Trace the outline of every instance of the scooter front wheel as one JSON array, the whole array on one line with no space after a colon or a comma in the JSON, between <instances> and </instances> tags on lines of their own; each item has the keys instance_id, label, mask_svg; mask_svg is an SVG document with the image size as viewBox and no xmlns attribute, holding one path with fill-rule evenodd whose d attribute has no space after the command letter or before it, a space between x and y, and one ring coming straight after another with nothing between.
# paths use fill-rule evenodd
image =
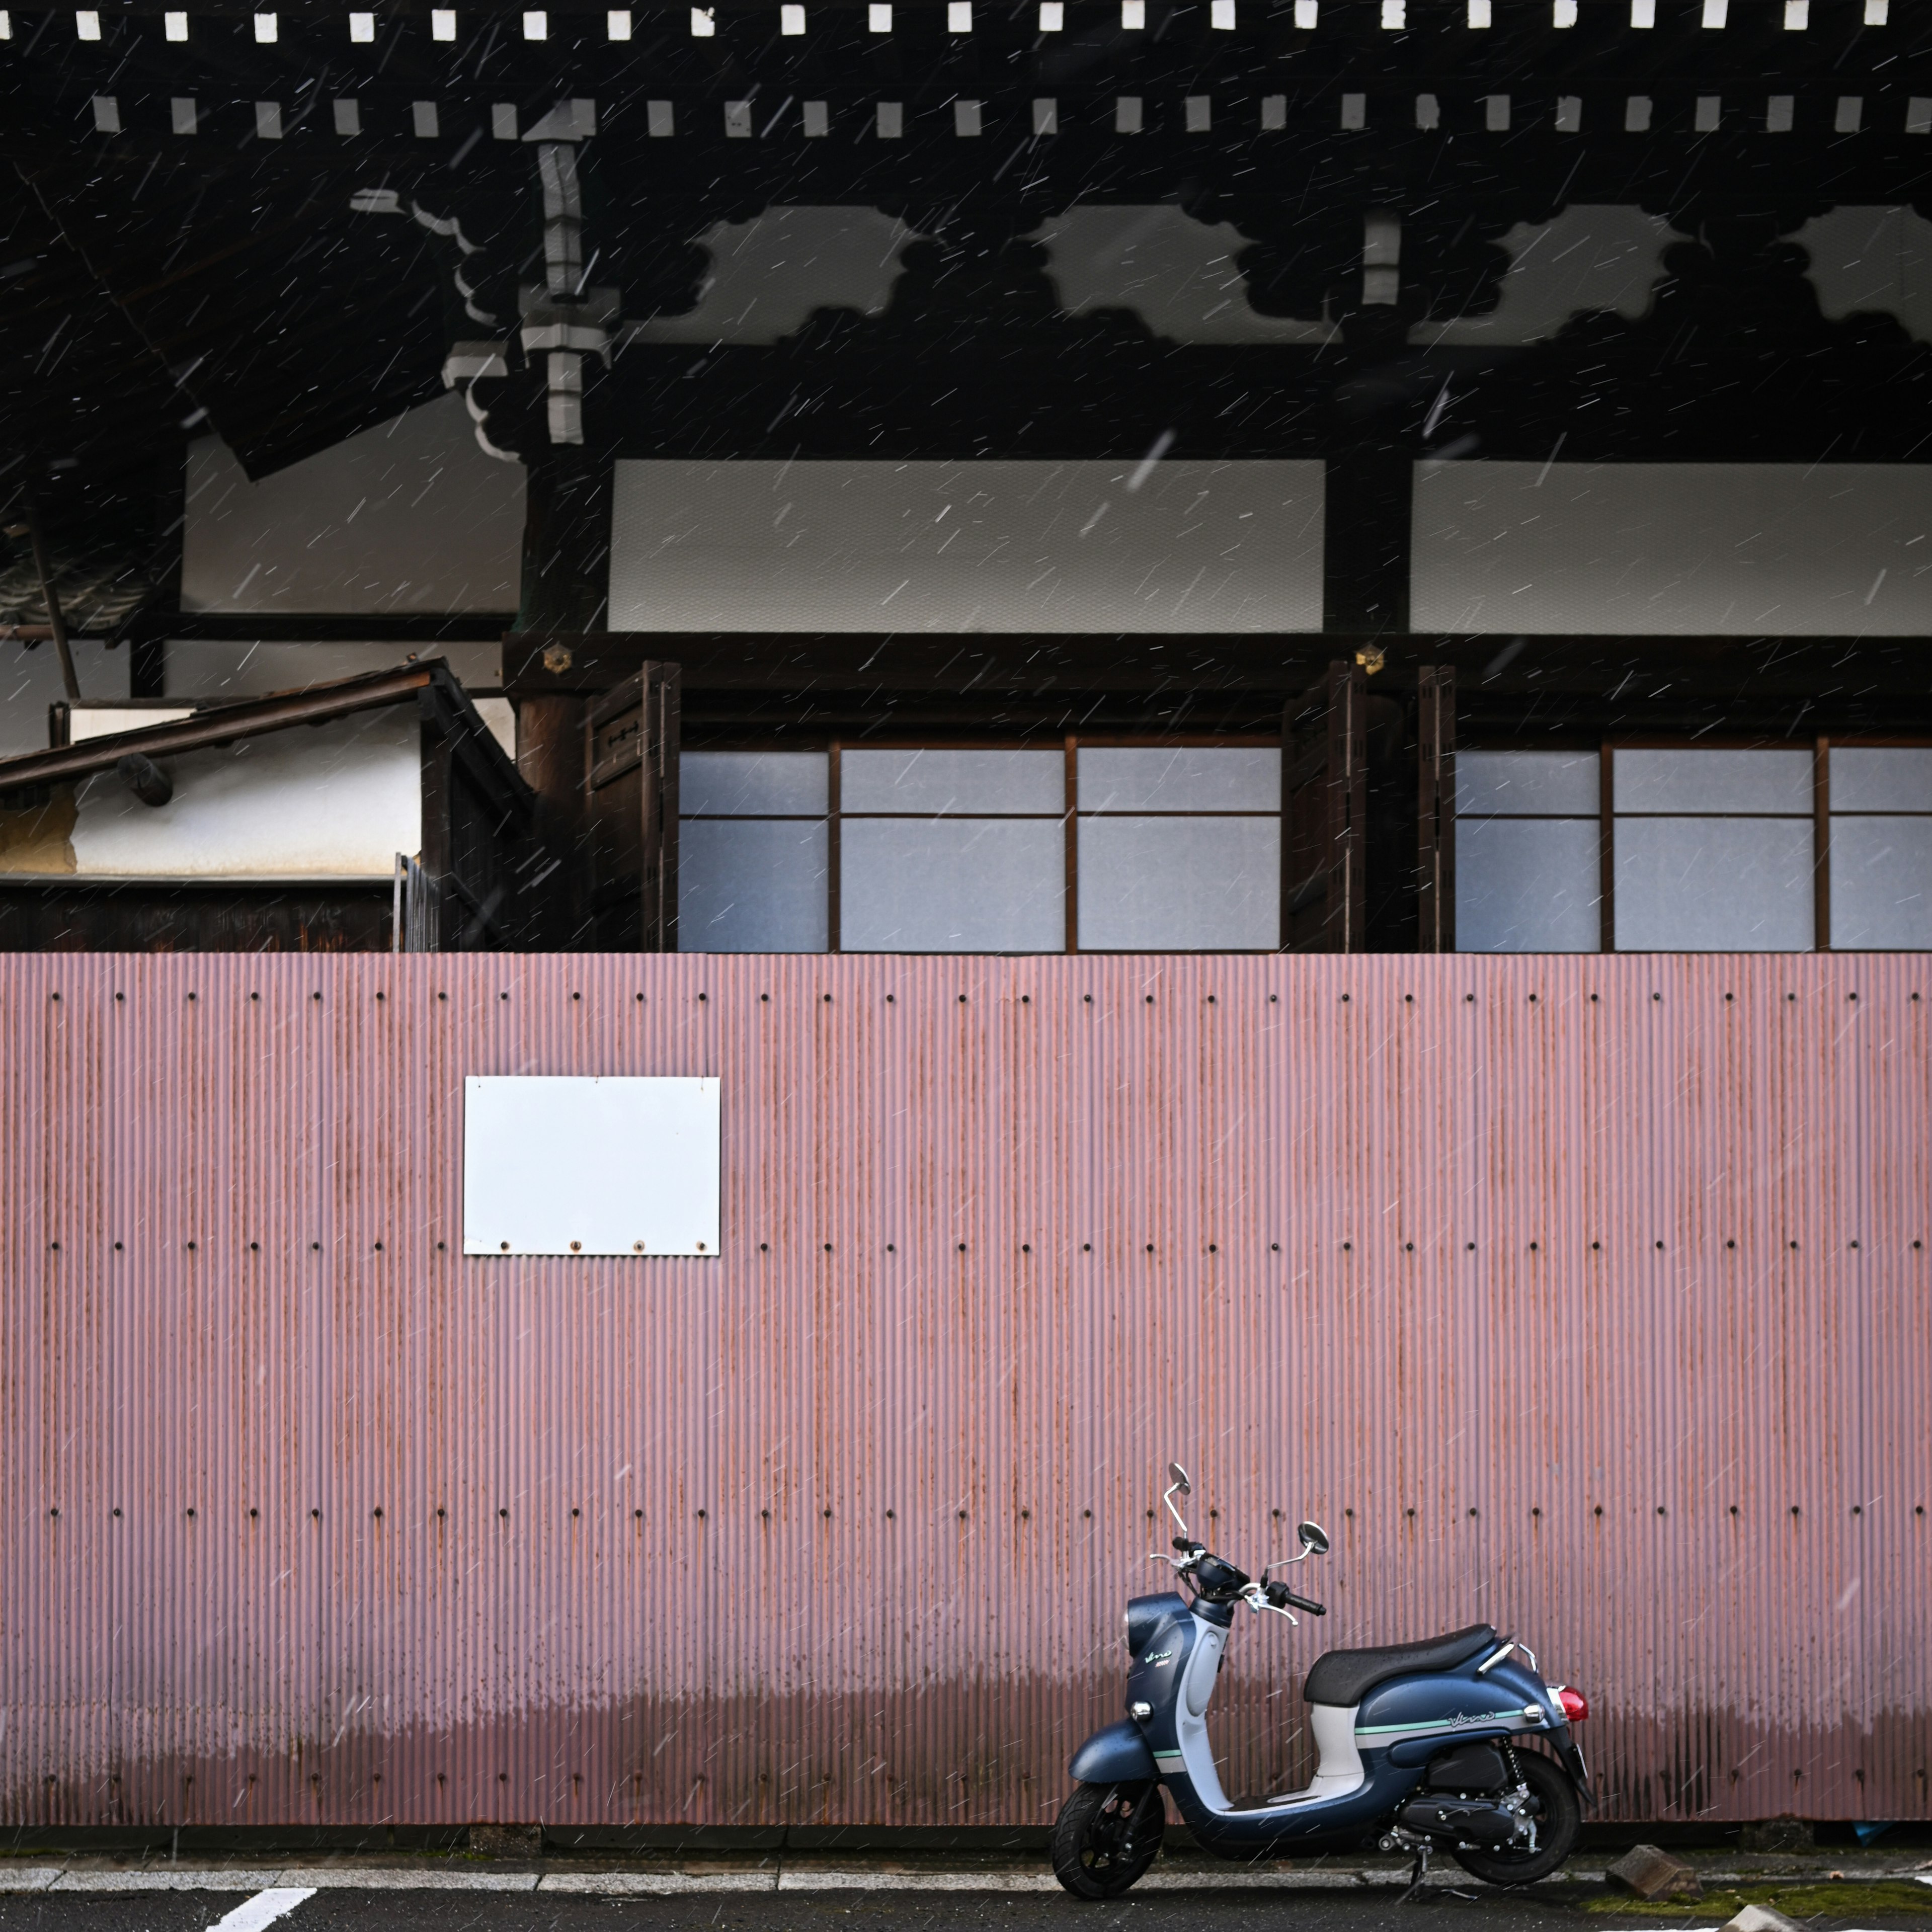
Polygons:
<instances>
[{"instance_id":1,"label":"scooter front wheel","mask_svg":"<svg viewBox=\"0 0 1932 1932\"><path fill-rule=\"evenodd\" d=\"M1537 1822L1538 1849L1534 1852L1458 1849L1452 1853L1457 1862L1477 1877L1494 1885L1511 1886L1536 1882L1558 1869L1573 1851L1580 1832L1581 1807L1576 1789L1568 1774L1550 1758L1538 1752L1522 1749L1514 1754L1530 1794L1532 1812Z\"/></svg>"},{"instance_id":2,"label":"scooter front wheel","mask_svg":"<svg viewBox=\"0 0 1932 1932\"><path fill-rule=\"evenodd\" d=\"M1049 1846L1055 1876L1064 1888L1077 1897L1090 1900L1108 1899L1124 1892L1144 1874L1159 1852L1164 1832L1165 1809L1158 1781L1125 1784L1082 1784L1065 1800L1053 1828Z\"/></svg>"}]
</instances>

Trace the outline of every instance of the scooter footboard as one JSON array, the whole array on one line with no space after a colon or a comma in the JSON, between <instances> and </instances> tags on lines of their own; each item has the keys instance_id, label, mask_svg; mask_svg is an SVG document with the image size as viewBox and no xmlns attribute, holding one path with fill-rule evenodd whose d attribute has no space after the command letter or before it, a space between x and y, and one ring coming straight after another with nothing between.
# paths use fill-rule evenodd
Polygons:
<instances>
[{"instance_id":1,"label":"scooter footboard","mask_svg":"<svg viewBox=\"0 0 1932 1932\"><path fill-rule=\"evenodd\" d=\"M1280 1802L1238 1810L1211 1810L1202 1804L1186 1774L1167 1778L1168 1790L1182 1819L1204 1850L1228 1858L1280 1856L1304 1850L1316 1853L1354 1846L1390 1813L1418 1781L1415 1774L1398 1774L1370 1782L1340 1798Z\"/></svg>"},{"instance_id":2,"label":"scooter footboard","mask_svg":"<svg viewBox=\"0 0 1932 1932\"><path fill-rule=\"evenodd\" d=\"M1138 1725L1130 1720L1121 1720L1091 1735L1077 1750L1070 1762L1070 1772L1076 1780L1083 1784L1127 1783L1153 1780L1157 1774L1153 1754Z\"/></svg>"}]
</instances>

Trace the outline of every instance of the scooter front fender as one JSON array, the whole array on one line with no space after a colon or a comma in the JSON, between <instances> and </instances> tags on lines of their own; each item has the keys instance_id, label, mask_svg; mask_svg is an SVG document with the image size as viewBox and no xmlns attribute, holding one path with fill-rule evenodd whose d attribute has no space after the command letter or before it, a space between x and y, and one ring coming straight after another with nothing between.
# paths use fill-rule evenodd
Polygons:
<instances>
[{"instance_id":1,"label":"scooter front fender","mask_svg":"<svg viewBox=\"0 0 1932 1932\"><path fill-rule=\"evenodd\" d=\"M1152 1751L1137 1723L1125 1718L1094 1732L1076 1752L1070 1762L1070 1774L1082 1784L1128 1783L1154 1780L1157 1774Z\"/></svg>"}]
</instances>

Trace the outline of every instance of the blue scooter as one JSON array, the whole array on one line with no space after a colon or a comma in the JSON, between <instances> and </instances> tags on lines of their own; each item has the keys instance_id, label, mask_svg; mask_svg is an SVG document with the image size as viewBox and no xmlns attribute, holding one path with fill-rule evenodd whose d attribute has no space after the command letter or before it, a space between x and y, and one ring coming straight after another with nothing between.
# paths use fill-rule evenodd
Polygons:
<instances>
[{"instance_id":1,"label":"blue scooter","mask_svg":"<svg viewBox=\"0 0 1932 1932\"><path fill-rule=\"evenodd\" d=\"M1093 1734L1070 1760L1076 1787L1060 1809L1050 1842L1055 1874L1067 1891L1088 1900L1115 1897L1138 1880L1159 1854L1165 1823L1163 1785L1198 1844L1220 1856L1246 1862L1355 1849L1367 1840L1414 1855L1408 1896L1422 1883L1432 1851L1445 1850L1477 1878L1504 1886L1531 1882L1557 1870L1574 1847L1590 1786L1570 1726L1588 1715L1587 1700L1574 1688L1546 1684L1529 1650L1484 1623L1422 1642L1324 1653L1304 1682L1319 1764L1307 1790L1272 1798L1229 1802L1217 1775L1204 1723L1238 1605L1257 1613L1325 1615L1325 1607L1263 1574L1257 1582L1192 1538L1173 1498L1192 1494L1186 1471L1173 1463L1163 1502L1179 1528L1168 1562L1194 1594L1162 1593L1133 1598L1126 1609L1128 1717ZM1328 1552L1329 1539L1316 1523L1301 1523L1295 1564Z\"/></svg>"}]
</instances>

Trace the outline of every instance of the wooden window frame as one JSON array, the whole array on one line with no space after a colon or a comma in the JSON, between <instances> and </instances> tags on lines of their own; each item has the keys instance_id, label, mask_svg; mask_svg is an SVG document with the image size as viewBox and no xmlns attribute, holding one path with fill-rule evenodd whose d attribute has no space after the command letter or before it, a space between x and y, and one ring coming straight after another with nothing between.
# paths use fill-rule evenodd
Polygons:
<instances>
[{"instance_id":1,"label":"wooden window frame","mask_svg":"<svg viewBox=\"0 0 1932 1932\"><path fill-rule=\"evenodd\" d=\"M1078 827L1081 819L1111 817L1279 819L1279 810L1248 809L1204 812L1171 810L1082 811L1078 803L1078 754L1082 750L1112 748L1280 750L1279 735L1250 733L1070 733L1052 740L902 734L867 737L861 746L832 737L815 742L765 738L691 745L692 752L778 751L824 755L827 758L826 951L842 952L842 757L844 751L1033 751L1059 753L1064 761L1062 806L1058 812L994 813L965 812L942 814L948 818L994 822L1039 822L1058 818L1064 824L1065 880L1063 954L1114 952L1116 949L1082 949L1078 944L1079 886ZM816 824L820 814L770 813L692 813L687 818ZM937 815L927 812L867 812L848 814L854 818L922 820ZM1200 954L1271 952L1278 946L1178 950Z\"/></svg>"},{"instance_id":2,"label":"wooden window frame","mask_svg":"<svg viewBox=\"0 0 1932 1932\"><path fill-rule=\"evenodd\" d=\"M1860 733L1841 736L1820 733L1806 739L1772 740L1743 734L1630 734L1539 746L1516 740L1473 742L1461 748L1466 752L1594 750L1599 758L1598 812L1600 952L1617 952L1616 910L1616 835L1617 819L1673 817L1780 820L1811 819L1813 849L1814 952L1831 952L1832 809L1829 759L1835 750L1893 748L1932 750L1932 735ZM1810 806L1790 812L1620 812L1615 807L1615 764L1619 751L1806 750L1813 758ZM1587 815L1573 813L1507 814L1514 822L1574 822ZM1932 817L1930 810L1918 812L1840 812L1838 817ZM1860 949L1863 950L1914 950L1911 948Z\"/></svg>"},{"instance_id":3,"label":"wooden window frame","mask_svg":"<svg viewBox=\"0 0 1932 1932\"><path fill-rule=\"evenodd\" d=\"M1824 736L1772 741L1743 734L1643 734L1605 737L1600 746L1600 785L1602 815L1600 836L1604 897L1600 950L1616 951L1614 895L1616 818L1696 818L1786 820L1810 817L1812 826L1814 941L1809 951L1828 950L1828 918L1820 919L1820 900L1828 915L1828 839L1822 838L1816 802L1820 772L1826 765L1830 740ZM1808 751L1813 760L1810 808L1789 812L1618 812L1614 807L1614 757L1619 750L1724 751Z\"/></svg>"},{"instance_id":4,"label":"wooden window frame","mask_svg":"<svg viewBox=\"0 0 1932 1932\"><path fill-rule=\"evenodd\" d=\"M834 890L838 862L837 833L838 744L836 740L821 745L784 741L700 744L684 748L693 752L754 752L827 757L827 804L825 811L816 812L680 812L680 825L696 823L826 824L827 830L827 952L838 952L837 900Z\"/></svg>"},{"instance_id":5,"label":"wooden window frame","mask_svg":"<svg viewBox=\"0 0 1932 1932\"><path fill-rule=\"evenodd\" d=\"M1070 736L1068 788L1070 904L1075 900L1077 886L1078 823L1082 820L1109 818L1244 819L1282 820L1282 808L1198 811L1163 810L1139 808L1110 811L1080 808L1077 802L1077 770L1072 755L1077 740ZM1187 733L1168 734L1111 733L1078 737L1080 749L1249 749L1280 753L1282 746L1279 734ZM1241 956L1276 952L1281 950L1279 943L1269 947L1163 949L1193 956ZM1077 944L1077 908L1070 913L1066 952L1115 957L1142 949L1082 948Z\"/></svg>"},{"instance_id":6,"label":"wooden window frame","mask_svg":"<svg viewBox=\"0 0 1932 1932\"><path fill-rule=\"evenodd\" d=\"M1932 734L1856 733L1840 737L1822 734L1816 740L1820 754L1814 771L1814 848L1818 856L1816 909L1820 951L1831 950L1831 860L1833 818L1916 818L1932 820L1932 808L1920 811L1834 811L1831 804L1830 755L1834 751L1874 748L1906 748L1932 751ZM1858 952L1916 952L1923 949L1912 947L1859 947Z\"/></svg>"}]
</instances>

